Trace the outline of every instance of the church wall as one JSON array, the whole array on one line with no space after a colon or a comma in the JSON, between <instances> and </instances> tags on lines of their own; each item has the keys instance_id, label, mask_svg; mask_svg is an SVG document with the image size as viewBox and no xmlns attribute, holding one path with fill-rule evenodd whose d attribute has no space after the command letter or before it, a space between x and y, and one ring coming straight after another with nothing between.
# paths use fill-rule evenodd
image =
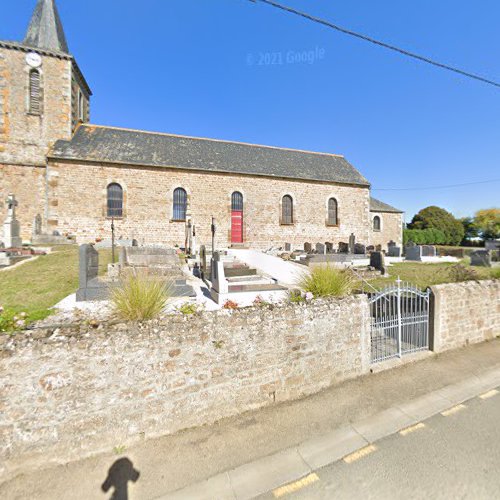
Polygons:
<instances>
[{"instance_id":1,"label":"church wall","mask_svg":"<svg viewBox=\"0 0 500 500\"><path fill-rule=\"evenodd\" d=\"M392 239L398 246L402 247L403 213L375 212L371 211L370 214L370 227L371 231L370 240L370 244L375 246L377 245L381 245L383 250L387 250L388 244ZM375 216L379 216L381 221L381 227L380 231L373 230L373 219Z\"/></svg>"},{"instance_id":2,"label":"church wall","mask_svg":"<svg viewBox=\"0 0 500 500\"><path fill-rule=\"evenodd\" d=\"M42 56L42 65L39 69L41 74L41 87L43 98L42 111L41 115L28 114L29 73L30 69L25 60L27 52L19 50L0 47L0 163L28 165L45 165L48 149L57 139L69 139L71 135L71 127L72 69L70 60L51 56Z\"/></svg>"},{"instance_id":3,"label":"church wall","mask_svg":"<svg viewBox=\"0 0 500 500\"><path fill-rule=\"evenodd\" d=\"M5 201L9 193L15 194L18 205L16 212L17 219L20 221L21 229L21 236L24 241L31 240L33 219L39 213L44 219L45 195L45 168L41 167L24 166L0 164L0 241L2 238L2 225L6 215L6 208Z\"/></svg>"},{"instance_id":4,"label":"church wall","mask_svg":"<svg viewBox=\"0 0 500 500\"><path fill-rule=\"evenodd\" d=\"M231 193L239 190L244 196L244 242L254 248L266 249L274 245L282 246L286 241L302 248L304 242L347 242L350 234L354 231L358 242L367 244L370 236L369 203L369 189L360 187L247 176L183 171L166 169L75 163L50 160L48 174L49 196L49 226L51 230L57 229L61 234L75 234L80 243L93 241L97 238L110 238L110 220L106 218L106 186L113 181L119 183L124 188L125 210L123 219L115 221L117 237L137 239L141 243L184 244L185 223L172 220L172 202L174 188L181 187L187 191L194 223L197 229L198 242L207 244L211 241L210 228L211 215L217 219L217 246L226 247L230 244L231 208ZM280 224L281 198L287 194L294 198L295 224L290 226ZM326 226L327 200L334 196L339 203L339 227Z\"/></svg>"}]
</instances>

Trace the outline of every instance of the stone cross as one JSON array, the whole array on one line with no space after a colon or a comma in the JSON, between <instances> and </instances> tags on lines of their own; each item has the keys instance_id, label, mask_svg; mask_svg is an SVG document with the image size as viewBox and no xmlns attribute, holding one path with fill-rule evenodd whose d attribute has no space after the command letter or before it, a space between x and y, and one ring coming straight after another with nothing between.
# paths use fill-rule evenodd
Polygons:
<instances>
[{"instance_id":1,"label":"stone cross","mask_svg":"<svg viewBox=\"0 0 500 500\"><path fill-rule=\"evenodd\" d=\"M8 212L7 216L8 220L15 220L15 210L18 205L18 203L16 199L14 194L9 194L6 200L6 203L8 208Z\"/></svg>"}]
</instances>

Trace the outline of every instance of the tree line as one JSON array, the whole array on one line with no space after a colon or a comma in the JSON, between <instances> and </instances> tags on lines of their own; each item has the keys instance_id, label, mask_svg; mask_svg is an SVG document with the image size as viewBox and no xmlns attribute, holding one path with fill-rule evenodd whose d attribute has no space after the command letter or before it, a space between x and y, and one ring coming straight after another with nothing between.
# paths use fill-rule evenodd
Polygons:
<instances>
[{"instance_id":1,"label":"tree line","mask_svg":"<svg viewBox=\"0 0 500 500\"><path fill-rule=\"evenodd\" d=\"M500 208L483 209L476 212L474 216L457 219L449 212L442 208L435 206L429 206L419 211L405 229L403 235L404 243L411 241L418 244L436 244L456 246L460 245L469 246L475 244L484 244L484 240L500 238Z\"/></svg>"}]
</instances>

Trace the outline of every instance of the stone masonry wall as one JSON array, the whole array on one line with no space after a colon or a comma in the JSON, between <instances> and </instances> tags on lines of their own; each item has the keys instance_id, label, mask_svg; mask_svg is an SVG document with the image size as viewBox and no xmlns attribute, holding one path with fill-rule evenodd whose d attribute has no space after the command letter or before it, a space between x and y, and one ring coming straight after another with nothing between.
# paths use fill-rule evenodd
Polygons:
<instances>
[{"instance_id":1,"label":"stone masonry wall","mask_svg":"<svg viewBox=\"0 0 500 500\"><path fill-rule=\"evenodd\" d=\"M165 320L141 325L133 324L108 325L97 329L85 326L20 333L12 337L0 335L0 478L6 478L22 468L55 462L63 462L149 437L169 434L184 428L210 423L225 417L316 392L335 383L367 373L370 367L370 345L368 305L364 295L340 300L316 301L307 305L289 305L271 309L254 308L233 312L223 311L190 316L172 316Z\"/></svg>"},{"instance_id":2,"label":"stone masonry wall","mask_svg":"<svg viewBox=\"0 0 500 500\"><path fill-rule=\"evenodd\" d=\"M388 250L388 244L391 240L395 242L397 246L402 247L403 240L402 235L403 214L398 213L380 212L376 212L370 211L370 245L376 246L381 245L383 250ZM373 231L373 219L375 216L379 216L381 220L381 231Z\"/></svg>"},{"instance_id":3,"label":"stone masonry wall","mask_svg":"<svg viewBox=\"0 0 500 500\"><path fill-rule=\"evenodd\" d=\"M106 217L106 186L113 181L119 183L124 189L125 209L124 218L115 222L117 235L126 238L135 238L141 243L184 244L185 226L183 222L173 221L173 191L180 186L188 192L198 242L208 244L211 240L210 229L211 215L217 219L217 246L226 247L231 243L231 194L239 190L244 196L244 242L255 248L266 249L273 245L281 246L287 241L301 248L305 242L348 242L351 232L355 233L358 242L367 244L369 237L369 190L365 188L330 184L236 175L181 171L177 170L91 164L78 164L74 162L53 162L49 162L50 210L49 222L62 234L74 233L80 243L92 241L97 237L110 238L110 222ZM291 195L294 201L295 225L280 225L280 205L282 197L287 194ZM334 228L326 224L328 198L333 196L338 200L340 226Z\"/></svg>"},{"instance_id":4,"label":"stone masonry wall","mask_svg":"<svg viewBox=\"0 0 500 500\"><path fill-rule=\"evenodd\" d=\"M51 56L42 56L42 65L39 69L41 74L42 110L40 116L29 114L29 74L30 68L26 63L26 51L0 47L0 163L45 166L47 151L57 139L69 139L71 134L72 64L70 60Z\"/></svg>"},{"instance_id":5,"label":"stone masonry wall","mask_svg":"<svg viewBox=\"0 0 500 500\"><path fill-rule=\"evenodd\" d=\"M491 281L472 281L455 284L446 284L433 286L435 315L434 320L434 351L438 352L457 348L491 339L500 336L500 279Z\"/></svg>"},{"instance_id":6,"label":"stone masonry wall","mask_svg":"<svg viewBox=\"0 0 500 500\"><path fill-rule=\"evenodd\" d=\"M45 221L45 168L41 167L10 165L0 164L0 241L3 238L2 227L7 212L5 201L9 193L14 193L19 204L16 215L21 225L21 237L26 241L30 240L32 233L32 226L34 218L39 213Z\"/></svg>"}]
</instances>

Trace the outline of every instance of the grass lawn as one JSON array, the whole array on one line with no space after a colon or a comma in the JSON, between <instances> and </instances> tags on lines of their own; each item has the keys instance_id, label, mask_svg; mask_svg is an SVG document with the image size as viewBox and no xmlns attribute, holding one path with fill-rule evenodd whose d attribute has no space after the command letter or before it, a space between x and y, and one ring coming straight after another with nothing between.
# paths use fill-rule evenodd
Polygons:
<instances>
[{"instance_id":1,"label":"grass lawn","mask_svg":"<svg viewBox=\"0 0 500 500\"><path fill-rule=\"evenodd\" d=\"M387 269L390 275L387 279L382 277L370 280L370 284L378 289L383 288L388 285L397 280L398 276L401 280L409 282L418 286L423 289L433 285L444 283L448 283L454 281L450 277L450 269L457 264L453 263L427 263L405 262L394 264ZM471 267L468 258L460 262L469 270L473 270L479 279L485 279L500 278L500 271L498 267L496 268ZM368 291L369 287L364 283L364 291Z\"/></svg>"},{"instance_id":2,"label":"grass lawn","mask_svg":"<svg viewBox=\"0 0 500 500\"><path fill-rule=\"evenodd\" d=\"M23 312L28 313L28 319L32 321L45 318L51 314L50 308L64 298L78 290L78 246L64 246L53 247L53 253L39 257L33 261L24 263L15 269L0 271L0 305L7 310L11 310L16 313ZM107 265L111 260L111 250L100 250L100 274L106 273Z\"/></svg>"}]
</instances>

